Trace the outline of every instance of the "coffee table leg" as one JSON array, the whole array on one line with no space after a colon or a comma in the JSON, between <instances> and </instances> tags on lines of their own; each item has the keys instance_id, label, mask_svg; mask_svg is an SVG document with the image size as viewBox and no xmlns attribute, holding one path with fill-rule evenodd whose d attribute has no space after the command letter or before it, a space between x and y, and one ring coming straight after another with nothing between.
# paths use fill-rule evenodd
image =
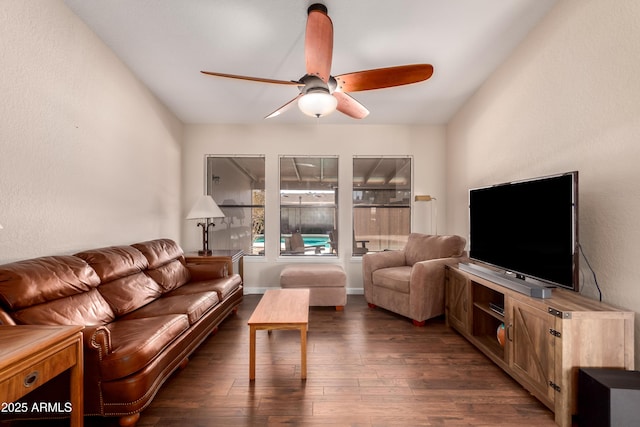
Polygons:
<instances>
[{"instance_id":1,"label":"coffee table leg","mask_svg":"<svg viewBox=\"0 0 640 427\"><path fill-rule=\"evenodd\" d=\"M254 326L250 326L250 356L249 379L251 380L255 380L255 370L256 336L256 330Z\"/></svg>"},{"instance_id":2,"label":"coffee table leg","mask_svg":"<svg viewBox=\"0 0 640 427\"><path fill-rule=\"evenodd\" d=\"M302 325L300 329L301 333L301 379L306 379L307 375L307 325Z\"/></svg>"}]
</instances>

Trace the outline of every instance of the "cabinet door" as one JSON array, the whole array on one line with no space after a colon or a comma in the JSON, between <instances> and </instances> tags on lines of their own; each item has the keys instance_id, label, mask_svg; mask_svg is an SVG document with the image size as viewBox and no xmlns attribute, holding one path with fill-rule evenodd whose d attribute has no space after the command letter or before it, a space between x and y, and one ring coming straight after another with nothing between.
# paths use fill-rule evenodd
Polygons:
<instances>
[{"instance_id":1,"label":"cabinet door","mask_svg":"<svg viewBox=\"0 0 640 427\"><path fill-rule=\"evenodd\" d=\"M447 321L450 326L462 333L467 333L469 329L470 303L470 294L469 279L465 276L453 269L447 269L446 296L446 301Z\"/></svg>"},{"instance_id":2,"label":"cabinet door","mask_svg":"<svg viewBox=\"0 0 640 427\"><path fill-rule=\"evenodd\" d=\"M509 366L512 372L528 390L540 399L546 405L553 410L554 406L555 389L549 384L555 382L555 353L556 337L551 333L555 328L555 318L546 312L508 297L508 313L510 317L507 324L507 358Z\"/></svg>"}]
</instances>

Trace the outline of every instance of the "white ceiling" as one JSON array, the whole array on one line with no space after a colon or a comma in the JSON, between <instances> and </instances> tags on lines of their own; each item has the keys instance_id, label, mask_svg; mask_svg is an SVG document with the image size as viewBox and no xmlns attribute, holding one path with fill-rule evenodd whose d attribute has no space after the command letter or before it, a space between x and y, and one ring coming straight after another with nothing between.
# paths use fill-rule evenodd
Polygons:
<instances>
[{"instance_id":1,"label":"white ceiling","mask_svg":"<svg viewBox=\"0 0 640 427\"><path fill-rule=\"evenodd\" d=\"M64 0L67 5L120 57L145 85L185 123L263 123L264 117L297 95L298 89L293 87L225 79L202 75L199 71L204 70L283 80L297 80L305 74L304 37L308 5L318 2L325 4L334 27L333 75L376 68L417 63L431 63L435 68L433 77L424 83L351 94L372 112L367 118L357 121L337 112L320 120L327 123L400 124L445 124L558 0L547 0L241 0ZM307 123L315 121L293 108L279 116L268 120L274 123Z\"/></svg>"}]
</instances>

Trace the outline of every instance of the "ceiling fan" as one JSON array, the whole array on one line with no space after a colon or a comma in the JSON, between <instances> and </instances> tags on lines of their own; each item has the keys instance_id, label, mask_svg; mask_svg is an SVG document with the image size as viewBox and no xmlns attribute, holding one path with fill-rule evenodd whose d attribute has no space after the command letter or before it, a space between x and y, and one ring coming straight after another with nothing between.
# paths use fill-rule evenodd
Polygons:
<instances>
[{"instance_id":1,"label":"ceiling fan","mask_svg":"<svg viewBox=\"0 0 640 427\"><path fill-rule=\"evenodd\" d=\"M301 111L310 116L320 118L337 110L350 117L357 119L365 118L369 113L367 109L347 93L392 87L415 83L426 80L433 75L433 66L429 64L414 64L360 71L335 76L331 75L333 44L333 26L326 7L322 4L312 4L308 9L308 14L305 37L305 46L306 74L297 81L286 81L205 71L200 72L207 75L281 85L297 86L300 92L296 97L264 118L271 118L277 116L287 110L297 101Z\"/></svg>"}]
</instances>

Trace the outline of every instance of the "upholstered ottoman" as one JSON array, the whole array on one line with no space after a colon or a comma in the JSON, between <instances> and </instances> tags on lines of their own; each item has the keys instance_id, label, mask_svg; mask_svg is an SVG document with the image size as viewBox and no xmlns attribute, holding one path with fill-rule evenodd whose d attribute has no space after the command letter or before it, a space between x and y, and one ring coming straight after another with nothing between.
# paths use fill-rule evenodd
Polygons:
<instances>
[{"instance_id":1,"label":"upholstered ottoman","mask_svg":"<svg viewBox=\"0 0 640 427\"><path fill-rule=\"evenodd\" d=\"M335 306L338 311L342 311L347 302L346 291L346 275L341 266L330 264L292 264L284 267L280 275L280 284L282 288L304 288L310 290L309 306Z\"/></svg>"}]
</instances>

